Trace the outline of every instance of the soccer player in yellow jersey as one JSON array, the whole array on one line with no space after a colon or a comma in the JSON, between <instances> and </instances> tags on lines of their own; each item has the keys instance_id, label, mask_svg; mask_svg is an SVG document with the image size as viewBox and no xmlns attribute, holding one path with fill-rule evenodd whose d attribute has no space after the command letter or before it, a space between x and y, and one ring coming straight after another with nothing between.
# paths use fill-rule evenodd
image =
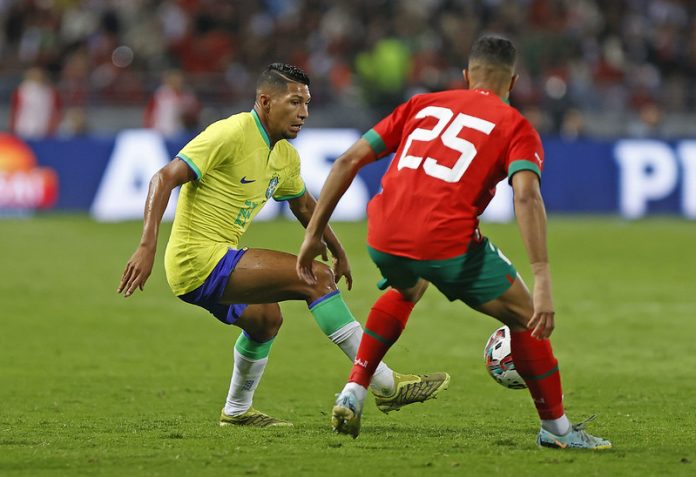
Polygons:
<instances>
[{"instance_id":1,"label":"soccer player in yellow jersey","mask_svg":"<svg viewBox=\"0 0 696 477\"><path fill-rule=\"evenodd\" d=\"M304 227L309 223L317 201L306 190L300 172L300 157L288 140L296 137L308 116L309 80L303 71L291 65L275 63L268 66L258 79L253 111L237 114L212 124L183 148L174 159L152 177L146 202L142 237L139 245L127 264L117 291L127 297L143 287L153 268L159 226L172 189L182 185L174 222L165 254L165 268L168 282L175 295L187 302L204 308L224 323L235 325L243 329L234 347L234 368L227 399L220 418L220 425L282 426L292 424L252 409L252 397L265 368L272 343L282 323L279 300L305 300L320 329L353 361L362 335L362 329L345 304L335 282L344 276L349 289L352 285L351 271L345 252L329 226L322 235L333 257L333 270L321 262L314 262L315 284L309 284L299 279L295 271L296 256L272 250L238 248L239 239L256 215L269 199L288 201L291 210ZM378 408L386 413L405 405L433 398L449 384L449 374L400 375L380 362L371 384Z\"/></svg>"}]
</instances>

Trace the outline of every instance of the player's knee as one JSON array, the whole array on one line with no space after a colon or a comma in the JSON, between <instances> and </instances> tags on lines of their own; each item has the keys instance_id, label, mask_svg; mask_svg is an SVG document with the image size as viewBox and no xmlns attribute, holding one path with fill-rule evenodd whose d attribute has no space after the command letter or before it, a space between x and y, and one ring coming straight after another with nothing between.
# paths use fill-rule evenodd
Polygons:
<instances>
[{"instance_id":1,"label":"player's knee","mask_svg":"<svg viewBox=\"0 0 696 477\"><path fill-rule=\"evenodd\" d=\"M250 335L253 340L263 342L267 341L273 338L277 335L282 324L283 320L279 305L277 303L273 304L261 305L253 305L253 310L250 306L248 313L244 315L245 321L239 325Z\"/></svg>"},{"instance_id":2,"label":"player's knee","mask_svg":"<svg viewBox=\"0 0 696 477\"><path fill-rule=\"evenodd\" d=\"M522 332L527 331L528 328L527 328L526 324L523 324L518 321L507 321L501 320L505 325L509 327L512 332Z\"/></svg>"},{"instance_id":3,"label":"player's knee","mask_svg":"<svg viewBox=\"0 0 696 477\"><path fill-rule=\"evenodd\" d=\"M533 315L533 309L525 306L521 306L517 304L507 304L504 309L504 313L508 326L514 331L525 330Z\"/></svg>"},{"instance_id":4,"label":"player's knee","mask_svg":"<svg viewBox=\"0 0 696 477\"><path fill-rule=\"evenodd\" d=\"M266 329L267 333L269 334L271 338L277 335L281 327L283 322L283 316L279 313L278 315L273 317L267 324Z\"/></svg>"},{"instance_id":5,"label":"player's knee","mask_svg":"<svg viewBox=\"0 0 696 477\"><path fill-rule=\"evenodd\" d=\"M316 283L314 286L315 292L322 296L336 289L336 286L334 274L331 268L322 263L314 261L313 266L313 271L316 278Z\"/></svg>"},{"instance_id":6,"label":"player's knee","mask_svg":"<svg viewBox=\"0 0 696 477\"><path fill-rule=\"evenodd\" d=\"M273 337L277 335L283 322L283 318L280 309L280 307L276 304L269 313L265 314L264 319L265 331Z\"/></svg>"},{"instance_id":7,"label":"player's knee","mask_svg":"<svg viewBox=\"0 0 696 477\"><path fill-rule=\"evenodd\" d=\"M500 306L500 312L504 316L506 324L511 328L518 327L525 330L534 313L532 298L524 285L520 281L516 280L512 287L497 300Z\"/></svg>"},{"instance_id":8,"label":"player's knee","mask_svg":"<svg viewBox=\"0 0 696 477\"><path fill-rule=\"evenodd\" d=\"M402 294L404 300L414 303L417 303L422 297L426 290L428 286L429 282L423 279L419 279L417 283L413 287L406 289L401 289L397 290Z\"/></svg>"}]
</instances>

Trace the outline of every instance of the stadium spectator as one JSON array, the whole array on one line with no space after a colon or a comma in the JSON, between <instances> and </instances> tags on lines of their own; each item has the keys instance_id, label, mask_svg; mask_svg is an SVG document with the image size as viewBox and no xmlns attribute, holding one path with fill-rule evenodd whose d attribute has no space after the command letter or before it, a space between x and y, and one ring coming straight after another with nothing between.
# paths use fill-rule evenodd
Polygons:
<instances>
[{"instance_id":1,"label":"stadium spectator","mask_svg":"<svg viewBox=\"0 0 696 477\"><path fill-rule=\"evenodd\" d=\"M369 104L385 114L403 99L406 87L406 82L410 72L410 53L405 43L397 38L385 38L379 40L372 50L360 53L356 59L356 71L361 80L364 94Z\"/></svg>"},{"instance_id":2,"label":"stadium spectator","mask_svg":"<svg viewBox=\"0 0 696 477\"><path fill-rule=\"evenodd\" d=\"M37 139L51 136L56 133L61 118L61 101L57 90L49 80L45 71L38 67L32 67L25 72L24 79L15 90L12 95L9 126L10 132L28 139Z\"/></svg>"},{"instance_id":3,"label":"stadium spectator","mask_svg":"<svg viewBox=\"0 0 696 477\"><path fill-rule=\"evenodd\" d=\"M71 107L66 109L66 110L58 131L58 136L67 138L70 137L86 136L89 132L89 128L86 109L80 107Z\"/></svg>"},{"instance_id":4,"label":"stadium spectator","mask_svg":"<svg viewBox=\"0 0 696 477\"><path fill-rule=\"evenodd\" d=\"M164 74L162 83L157 89L146 107L144 115L144 126L158 131L165 137L174 137L183 133L193 131L197 128L200 109L200 104L195 94L186 86L183 74L177 70L170 70Z\"/></svg>"},{"instance_id":5,"label":"stadium spectator","mask_svg":"<svg viewBox=\"0 0 696 477\"><path fill-rule=\"evenodd\" d=\"M581 111L575 108L572 108L565 111L559 132L559 136L566 141L575 141L586 136L585 124L585 120Z\"/></svg>"},{"instance_id":6,"label":"stadium spectator","mask_svg":"<svg viewBox=\"0 0 696 477\"><path fill-rule=\"evenodd\" d=\"M638 138L658 138L664 136L663 125L663 113L659 105L653 102L649 102L642 105L636 117L630 123L627 131L630 136Z\"/></svg>"},{"instance_id":7,"label":"stadium spectator","mask_svg":"<svg viewBox=\"0 0 696 477\"><path fill-rule=\"evenodd\" d=\"M645 93L667 114L694 110L696 94L690 86L696 78L696 3L679 0L628 0L614 3L597 0L456 1L430 0L426 2L351 0L288 0L280 2L237 1L233 2L212 1L114 2L103 0L83 0L66 2L9 2L0 15L5 40L0 67L0 91L17 81L17 72L29 64L38 64L64 80L59 85L67 101L88 96L90 104L122 105L138 103L154 91L156 79L167 68L180 68L190 79L204 105L218 107L220 102L243 102L256 74L266 64L281 58L301 64L315 77L314 104L332 106L360 100L386 110L416 93L451 87L460 81L456 70L447 67L466 55L474 39L485 31L495 31L516 39L528 70L523 72L520 87L510 99L521 110L536 103L546 107L548 78L560 78L566 84L552 90L554 105L552 131L559 131L565 108L580 108L584 115L609 112L625 119L640 110ZM128 68L115 69L109 64L115 50L126 45L133 50L133 62ZM75 80L84 76L76 62L86 61L90 73L81 85ZM628 121L605 122L617 132L625 132ZM588 120L587 129L602 132L602 126ZM77 61L71 57L79 50L87 56ZM385 95L372 95L372 89L380 89Z\"/></svg>"}]
</instances>

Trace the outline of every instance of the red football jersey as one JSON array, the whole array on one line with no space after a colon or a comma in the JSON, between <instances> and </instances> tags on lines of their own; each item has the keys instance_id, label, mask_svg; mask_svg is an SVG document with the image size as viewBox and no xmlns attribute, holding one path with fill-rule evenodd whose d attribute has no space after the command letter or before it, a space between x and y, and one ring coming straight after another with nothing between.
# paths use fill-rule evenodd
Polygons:
<instances>
[{"instance_id":1,"label":"red football jersey","mask_svg":"<svg viewBox=\"0 0 696 477\"><path fill-rule=\"evenodd\" d=\"M483 90L454 90L443 92L417 95L397 108L363 136L380 157L395 151L395 155L382 180L382 190L368 204L368 242L371 247L390 254L422 260L451 258L466 253L470 240L479 240L478 218L492 199L498 182L520 170L532 170L540 176L543 164L543 151L539 135L525 118L491 91Z\"/></svg>"}]
</instances>

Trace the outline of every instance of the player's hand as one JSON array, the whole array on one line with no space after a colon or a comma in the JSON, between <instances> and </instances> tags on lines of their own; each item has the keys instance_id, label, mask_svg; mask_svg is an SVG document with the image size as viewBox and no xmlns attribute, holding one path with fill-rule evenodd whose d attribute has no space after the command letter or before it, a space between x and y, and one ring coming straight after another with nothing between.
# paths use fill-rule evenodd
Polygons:
<instances>
[{"instance_id":1,"label":"player's hand","mask_svg":"<svg viewBox=\"0 0 696 477\"><path fill-rule=\"evenodd\" d=\"M352 275L350 265L346 253L340 253L338 257L333 257L333 271L336 283L340 281L341 277L345 277L346 283L348 290L352 290Z\"/></svg>"},{"instance_id":2,"label":"player's hand","mask_svg":"<svg viewBox=\"0 0 696 477\"><path fill-rule=\"evenodd\" d=\"M119 286L116 293L123 293L124 297L130 297L138 287L142 291L146 282L150 275L153 267L155 255L155 249L140 245L128 262L123 273Z\"/></svg>"},{"instance_id":3,"label":"player's hand","mask_svg":"<svg viewBox=\"0 0 696 477\"><path fill-rule=\"evenodd\" d=\"M298 255L296 265L296 272L299 278L306 282L307 284L314 285L316 284L316 277L313 270L313 264L314 258L320 255L324 261L328 261L328 255L326 243L322 240L313 237L305 236Z\"/></svg>"},{"instance_id":4,"label":"player's hand","mask_svg":"<svg viewBox=\"0 0 696 477\"><path fill-rule=\"evenodd\" d=\"M534 313L527 325L528 329L532 330L532 336L539 339L545 339L550 337L555 327L555 314L551 295L550 286L544 281L535 281L533 299L534 309Z\"/></svg>"}]
</instances>

